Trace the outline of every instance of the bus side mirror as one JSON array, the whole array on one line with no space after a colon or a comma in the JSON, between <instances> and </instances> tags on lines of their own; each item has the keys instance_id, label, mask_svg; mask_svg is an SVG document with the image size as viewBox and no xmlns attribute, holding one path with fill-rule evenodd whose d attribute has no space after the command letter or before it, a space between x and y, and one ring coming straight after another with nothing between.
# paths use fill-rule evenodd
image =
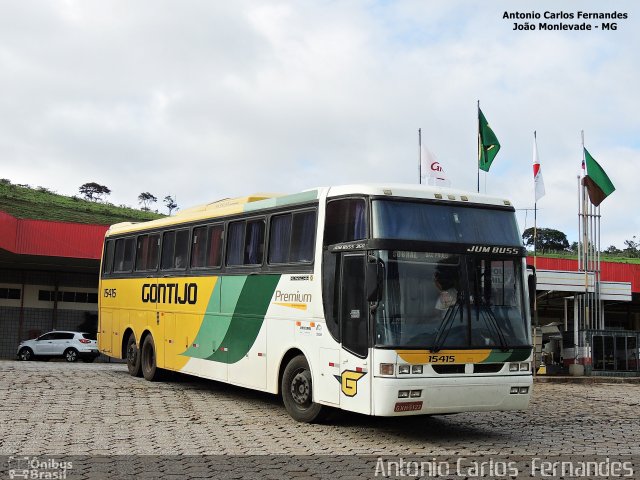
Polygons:
<instances>
[{"instance_id":1,"label":"bus side mirror","mask_svg":"<svg viewBox=\"0 0 640 480\"><path fill-rule=\"evenodd\" d=\"M375 302L379 300L381 292L380 285L381 283L380 278L381 270L378 268L379 264L378 259L372 255L367 255L365 283L367 300L370 302Z\"/></svg>"},{"instance_id":2,"label":"bus side mirror","mask_svg":"<svg viewBox=\"0 0 640 480\"><path fill-rule=\"evenodd\" d=\"M534 306L535 301L537 284L536 281L536 274L535 267L528 265L527 268L528 274L527 279L528 285L529 299L529 303L532 311Z\"/></svg>"}]
</instances>

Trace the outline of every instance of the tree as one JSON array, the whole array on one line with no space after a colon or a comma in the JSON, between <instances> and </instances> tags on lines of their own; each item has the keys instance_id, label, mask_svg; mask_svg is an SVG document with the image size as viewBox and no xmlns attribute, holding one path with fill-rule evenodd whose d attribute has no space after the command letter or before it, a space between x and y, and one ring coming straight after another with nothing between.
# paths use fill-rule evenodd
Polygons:
<instances>
[{"instance_id":1,"label":"tree","mask_svg":"<svg viewBox=\"0 0 640 480\"><path fill-rule=\"evenodd\" d=\"M149 207L151 203L155 203L157 202L157 198L155 196L148 192L142 192L138 197L138 201L143 205L142 210L145 211L149 211L150 209Z\"/></svg>"},{"instance_id":2,"label":"tree","mask_svg":"<svg viewBox=\"0 0 640 480\"><path fill-rule=\"evenodd\" d=\"M171 215L171 214L174 209L178 210L178 206L172 196L168 195L163 199L164 203L168 210L168 214Z\"/></svg>"},{"instance_id":3,"label":"tree","mask_svg":"<svg viewBox=\"0 0 640 480\"><path fill-rule=\"evenodd\" d=\"M99 184L95 182L86 183L79 187L79 192L84 195L85 199L92 201L102 200L102 197L110 194L111 190L107 187Z\"/></svg>"},{"instance_id":4,"label":"tree","mask_svg":"<svg viewBox=\"0 0 640 480\"><path fill-rule=\"evenodd\" d=\"M640 242L635 242L636 236L634 235L631 240L624 240L625 247L623 251L627 256L632 258L636 258L640 257Z\"/></svg>"},{"instance_id":5,"label":"tree","mask_svg":"<svg viewBox=\"0 0 640 480\"><path fill-rule=\"evenodd\" d=\"M537 249L542 252L557 251L565 251L570 249L569 243L566 236L563 232L549 228L537 228L536 237ZM530 227L524 231L522 237L526 246L534 246L534 228Z\"/></svg>"}]
</instances>

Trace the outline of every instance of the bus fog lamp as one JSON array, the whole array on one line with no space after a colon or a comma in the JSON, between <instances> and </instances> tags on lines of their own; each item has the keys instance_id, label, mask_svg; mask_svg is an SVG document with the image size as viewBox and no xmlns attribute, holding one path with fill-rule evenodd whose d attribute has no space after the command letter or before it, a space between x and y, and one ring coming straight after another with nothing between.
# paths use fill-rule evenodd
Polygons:
<instances>
[{"instance_id":1,"label":"bus fog lamp","mask_svg":"<svg viewBox=\"0 0 640 480\"><path fill-rule=\"evenodd\" d=\"M422 391L423 390L411 390L410 393L410 397L413 398L417 398L421 397Z\"/></svg>"},{"instance_id":2,"label":"bus fog lamp","mask_svg":"<svg viewBox=\"0 0 640 480\"><path fill-rule=\"evenodd\" d=\"M529 371L530 369L530 364L527 362L523 363L520 363L520 371Z\"/></svg>"},{"instance_id":3,"label":"bus fog lamp","mask_svg":"<svg viewBox=\"0 0 640 480\"><path fill-rule=\"evenodd\" d=\"M510 388L510 394L518 394L519 392L519 387L515 386Z\"/></svg>"},{"instance_id":4,"label":"bus fog lamp","mask_svg":"<svg viewBox=\"0 0 640 480\"><path fill-rule=\"evenodd\" d=\"M407 364L403 364L398 366L398 373L401 374L409 374L411 366Z\"/></svg>"},{"instance_id":5,"label":"bus fog lamp","mask_svg":"<svg viewBox=\"0 0 640 480\"><path fill-rule=\"evenodd\" d=\"M380 365L380 375L394 375L394 364L382 363Z\"/></svg>"},{"instance_id":6,"label":"bus fog lamp","mask_svg":"<svg viewBox=\"0 0 640 480\"><path fill-rule=\"evenodd\" d=\"M509 371L512 372L518 372L520 367L518 363L510 363L509 366Z\"/></svg>"},{"instance_id":7,"label":"bus fog lamp","mask_svg":"<svg viewBox=\"0 0 640 480\"><path fill-rule=\"evenodd\" d=\"M411 373L414 374L422 374L423 372L423 365L413 365L411 369Z\"/></svg>"},{"instance_id":8,"label":"bus fog lamp","mask_svg":"<svg viewBox=\"0 0 640 480\"><path fill-rule=\"evenodd\" d=\"M519 387L519 394L528 394L529 388L529 387L524 386L526 387Z\"/></svg>"},{"instance_id":9,"label":"bus fog lamp","mask_svg":"<svg viewBox=\"0 0 640 480\"><path fill-rule=\"evenodd\" d=\"M399 390L398 394L398 398L409 398L410 392L409 390Z\"/></svg>"}]
</instances>

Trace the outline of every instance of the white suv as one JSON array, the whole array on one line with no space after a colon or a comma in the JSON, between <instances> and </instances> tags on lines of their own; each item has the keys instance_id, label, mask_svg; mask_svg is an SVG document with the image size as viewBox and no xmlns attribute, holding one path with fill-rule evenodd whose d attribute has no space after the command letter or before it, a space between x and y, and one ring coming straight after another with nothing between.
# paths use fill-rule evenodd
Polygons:
<instances>
[{"instance_id":1,"label":"white suv","mask_svg":"<svg viewBox=\"0 0 640 480\"><path fill-rule=\"evenodd\" d=\"M27 361L39 357L49 358L50 357L62 357L69 362L74 362L80 359L87 362L93 362L99 355L96 339L94 334L80 332L64 331L53 331L44 334L35 339L23 341L18 345L17 355L19 360Z\"/></svg>"}]
</instances>

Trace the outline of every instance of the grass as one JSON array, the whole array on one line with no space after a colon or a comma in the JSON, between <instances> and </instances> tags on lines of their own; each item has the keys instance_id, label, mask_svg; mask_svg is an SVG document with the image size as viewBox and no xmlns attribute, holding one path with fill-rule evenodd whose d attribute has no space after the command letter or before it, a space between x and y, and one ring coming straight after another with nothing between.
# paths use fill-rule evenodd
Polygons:
<instances>
[{"instance_id":1,"label":"grass","mask_svg":"<svg viewBox=\"0 0 640 480\"><path fill-rule=\"evenodd\" d=\"M126 207L119 207L108 203L88 201L77 197L70 197L54 193L43 187L33 188L26 186L14 185L5 180L0 182L0 210L22 219L32 219L89 224L109 225L120 222L129 221L137 222L151 220L163 217L164 215L148 212Z\"/></svg>"}]
</instances>

